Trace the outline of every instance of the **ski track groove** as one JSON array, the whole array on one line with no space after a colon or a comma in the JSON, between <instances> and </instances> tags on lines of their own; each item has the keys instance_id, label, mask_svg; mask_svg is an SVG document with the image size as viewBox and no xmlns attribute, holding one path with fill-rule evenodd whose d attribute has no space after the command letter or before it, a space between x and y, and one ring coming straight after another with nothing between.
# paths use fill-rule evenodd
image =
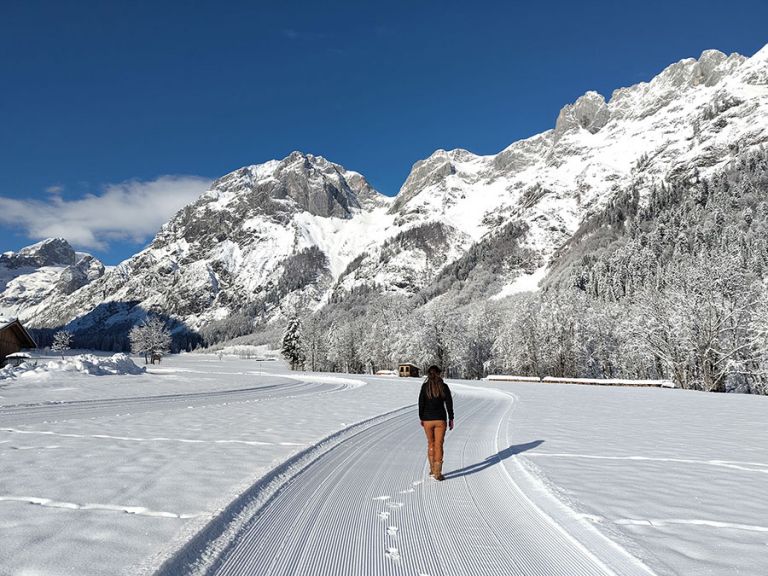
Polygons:
<instances>
[{"instance_id":1,"label":"ski track groove","mask_svg":"<svg viewBox=\"0 0 768 576\"><path fill-rule=\"evenodd\" d=\"M458 386L458 427L447 435L444 471L449 478L441 483L425 479L427 472L425 439L414 409L398 413L340 441L283 484L233 537L214 560L198 564L201 573L226 576L247 575L382 575L477 576L501 574L555 576L632 576L653 574L647 567L571 512L562 524L526 494L519 481L538 499L543 485L532 485L518 470L516 451L499 457L499 443L508 448L509 422L517 401L511 394L463 394Z\"/></svg>"},{"instance_id":2,"label":"ski track groove","mask_svg":"<svg viewBox=\"0 0 768 576\"><path fill-rule=\"evenodd\" d=\"M312 394L332 392L349 387L342 382L330 383L303 381L291 381L286 383L265 385L250 388L157 396L101 399L48 404L23 405L0 407L0 418L5 425L17 425L113 416L169 410L187 409L247 402L281 399Z\"/></svg>"}]
</instances>

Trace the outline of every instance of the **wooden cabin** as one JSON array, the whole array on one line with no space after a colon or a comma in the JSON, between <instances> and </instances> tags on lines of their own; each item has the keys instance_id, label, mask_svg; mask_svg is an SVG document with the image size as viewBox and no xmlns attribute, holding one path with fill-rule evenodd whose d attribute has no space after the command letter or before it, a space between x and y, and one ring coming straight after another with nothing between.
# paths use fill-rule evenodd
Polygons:
<instances>
[{"instance_id":1,"label":"wooden cabin","mask_svg":"<svg viewBox=\"0 0 768 576\"><path fill-rule=\"evenodd\" d=\"M17 319L5 319L0 322L0 367L4 366L8 355L19 352L23 349L33 349L37 347L35 342L30 334Z\"/></svg>"},{"instance_id":2,"label":"wooden cabin","mask_svg":"<svg viewBox=\"0 0 768 576\"><path fill-rule=\"evenodd\" d=\"M399 364L399 377L419 377L419 369L416 365L408 363Z\"/></svg>"}]
</instances>

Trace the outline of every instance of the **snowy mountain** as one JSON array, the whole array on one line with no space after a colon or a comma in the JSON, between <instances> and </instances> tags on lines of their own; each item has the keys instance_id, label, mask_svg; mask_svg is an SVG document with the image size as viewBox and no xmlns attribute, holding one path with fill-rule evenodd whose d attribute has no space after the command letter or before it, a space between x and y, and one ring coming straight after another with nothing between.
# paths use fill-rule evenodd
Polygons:
<instances>
[{"instance_id":1,"label":"snowy mountain","mask_svg":"<svg viewBox=\"0 0 768 576\"><path fill-rule=\"evenodd\" d=\"M6 252L0 255L0 315L11 317L21 316L25 319L35 313L41 304L46 305L48 301L65 297L91 282L101 277L105 271L103 264L91 255L75 251L65 239L55 238L43 241L21 249L17 252Z\"/></svg>"},{"instance_id":2,"label":"snowy mountain","mask_svg":"<svg viewBox=\"0 0 768 576\"><path fill-rule=\"evenodd\" d=\"M621 193L633 189L644 202L657 185L705 176L727 165L736 155L768 143L768 46L750 58L708 50L697 59L684 59L670 66L650 81L616 90L609 99L590 91L559 112L553 129L514 143L496 155L479 156L465 150L439 151L416 164L394 200L377 193L363 177L321 157L295 152L282 160L241 168L214 182L211 189L165 224L148 248L73 294L51 293L42 306L18 311L35 326L54 327L69 323L75 331L95 326L122 330L150 310L169 316L193 330L217 329L221 337L246 332L257 322L274 320L299 305L315 309L358 289L393 293L438 295L451 277L478 285L477 297L504 297L532 287L546 274L546 264L590 216L605 208Z\"/></svg>"},{"instance_id":3,"label":"snowy mountain","mask_svg":"<svg viewBox=\"0 0 768 576\"><path fill-rule=\"evenodd\" d=\"M294 152L283 160L242 168L219 179L196 201L178 212L160 231L147 248L73 295L48 298L46 310L33 312L35 326L56 327L68 323L75 332L107 327L120 331L151 311L173 318L194 330L241 313L253 317L273 317L285 305L295 306L300 301L316 308L349 261L381 237L392 218L387 213L391 200L375 191L361 175L319 157Z\"/></svg>"},{"instance_id":4,"label":"snowy mountain","mask_svg":"<svg viewBox=\"0 0 768 576\"><path fill-rule=\"evenodd\" d=\"M539 262L548 262L554 251L572 236L584 219L607 205L619 191L634 188L644 200L654 185L710 174L743 152L768 142L768 45L751 58L708 50L697 59L686 59L669 66L651 81L616 90L608 101L597 92L588 92L560 111L554 129L515 143L496 155L478 156L465 150L437 151L430 158L416 163L390 210L401 226L437 221L471 243L496 233L512 220L522 220L529 228L522 243L540 256ZM510 294L520 282L513 271L505 288Z\"/></svg>"}]
</instances>

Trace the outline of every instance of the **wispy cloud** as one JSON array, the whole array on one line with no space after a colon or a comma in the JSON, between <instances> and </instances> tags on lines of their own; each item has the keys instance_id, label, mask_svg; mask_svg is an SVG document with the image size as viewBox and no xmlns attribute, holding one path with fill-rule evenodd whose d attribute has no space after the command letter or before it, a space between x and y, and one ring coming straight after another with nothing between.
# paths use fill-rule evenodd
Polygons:
<instances>
[{"instance_id":1,"label":"wispy cloud","mask_svg":"<svg viewBox=\"0 0 768 576\"><path fill-rule=\"evenodd\" d=\"M127 240L138 243L147 241L175 213L210 187L211 180L202 177L168 175L149 181L130 181L105 186L101 194L89 194L78 199L64 200L57 194L61 190L50 191L51 195L47 200L9 198L0 196L0 225L20 229L30 238L36 240L52 237L63 237L76 246L106 250L111 242Z\"/></svg>"},{"instance_id":2,"label":"wispy cloud","mask_svg":"<svg viewBox=\"0 0 768 576\"><path fill-rule=\"evenodd\" d=\"M50 194L55 195L59 195L63 190L63 186L59 185L51 185L46 188L45 191Z\"/></svg>"}]
</instances>

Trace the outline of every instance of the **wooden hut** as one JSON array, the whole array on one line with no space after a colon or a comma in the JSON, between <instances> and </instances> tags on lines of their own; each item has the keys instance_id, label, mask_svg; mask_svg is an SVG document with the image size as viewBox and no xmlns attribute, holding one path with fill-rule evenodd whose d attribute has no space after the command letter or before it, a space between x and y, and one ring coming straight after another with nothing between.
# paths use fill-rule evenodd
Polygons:
<instances>
[{"instance_id":1,"label":"wooden hut","mask_svg":"<svg viewBox=\"0 0 768 576\"><path fill-rule=\"evenodd\" d=\"M0 321L0 367L4 366L8 355L18 352L23 349L32 349L36 348L36 343L30 334L17 319L8 320L7 318Z\"/></svg>"},{"instance_id":2,"label":"wooden hut","mask_svg":"<svg viewBox=\"0 0 768 576\"><path fill-rule=\"evenodd\" d=\"M419 369L416 365L408 363L399 364L399 377L419 377Z\"/></svg>"}]
</instances>

